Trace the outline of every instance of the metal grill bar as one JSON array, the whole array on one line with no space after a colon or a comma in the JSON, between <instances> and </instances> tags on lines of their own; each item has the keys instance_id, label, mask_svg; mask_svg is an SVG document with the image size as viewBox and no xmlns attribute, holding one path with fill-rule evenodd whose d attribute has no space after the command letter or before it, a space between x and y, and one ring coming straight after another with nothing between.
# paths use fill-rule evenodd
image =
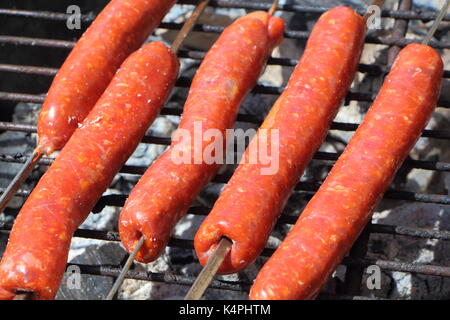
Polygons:
<instances>
[{"instance_id":1,"label":"metal grill bar","mask_svg":"<svg viewBox=\"0 0 450 320\"><path fill-rule=\"evenodd\" d=\"M371 233L388 234L400 236L405 236L421 238L425 239L429 239L450 240L450 231L443 230L423 229L404 226L400 226L380 224L374 224L370 223L367 228Z\"/></svg>"},{"instance_id":2,"label":"metal grill bar","mask_svg":"<svg viewBox=\"0 0 450 320\"><path fill-rule=\"evenodd\" d=\"M16 36L8 36L2 35L0 38L0 43L7 43L17 45L24 45L71 49L75 44L75 42L71 41L35 38ZM403 47L415 42L419 42L419 39L394 38L392 37L388 38L384 37L366 36L366 44L375 44L391 46L395 45L398 46ZM193 27L193 31L198 32L219 34L226 28L223 26L217 26L201 24L198 24ZM304 31L286 30L284 35L286 39L306 40L309 38L310 32ZM183 25L182 23L162 23L158 28L172 30L180 30ZM429 46L439 49L450 49L450 43L433 40L431 40Z\"/></svg>"},{"instance_id":3,"label":"metal grill bar","mask_svg":"<svg viewBox=\"0 0 450 320\"><path fill-rule=\"evenodd\" d=\"M0 92L0 100L13 101L20 102L43 103L45 99L45 95L26 94L22 93ZM261 94L278 95L282 93L285 87L280 87L268 86L259 84L255 86L251 92L257 94ZM366 102L370 102L374 100L376 95L375 93L350 92L347 96L347 100L353 100ZM191 79L187 77L181 76L176 83L176 87L188 88L190 87ZM450 108L450 105L444 104L440 104L440 106L446 108Z\"/></svg>"},{"instance_id":4,"label":"metal grill bar","mask_svg":"<svg viewBox=\"0 0 450 320\"><path fill-rule=\"evenodd\" d=\"M403 12L395 10L391 10L383 9L380 16L388 18L411 19L416 19L426 21L434 20L438 14L437 12L423 12L419 10L413 11L407 11ZM257 10L267 10L270 8L270 4L266 3L259 3L252 1L230 0L212 0L210 6L229 8L239 8ZM313 7L291 4L286 4L282 5L279 5L279 10L288 12L305 13L312 13L321 14L330 9L332 7L318 6ZM180 0L179 4L195 4L195 0ZM366 12L366 8L354 8L358 13L362 15ZM444 21L450 20L450 14L446 14Z\"/></svg>"},{"instance_id":5,"label":"metal grill bar","mask_svg":"<svg viewBox=\"0 0 450 320\"><path fill-rule=\"evenodd\" d=\"M45 95L40 95L20 93L0 92L0 100L10 101L17 102L42 103L45 99ZM351 92L346 96L346 101L373 102L376 96L376 93ZM282 93L285 87L276 87L261 85L256 85L251 92L255 94L259 94L278 95ZM176 87L189 88L191 79L186 77L180 77L176 83ZM450 108L450 101L447 101L441 98L438 102L438 108Z\"/></svg>"},{"instance_id":6,"label":"metal grill bar","mask_svg":"<svg viewBox=\"0 0 450 320\"><path fill-rule=\"evenodd\" d=\"M416 263L389 261L380 259L358 258L345 257L341 265L352 265L366 267L372 265L376 265L384 270L405 272L446 277L450 277L450 267ZM110 231L82 230L78 230L74 233L76 237L90 238L91 239L113 241L119 242L120 240L118 233ZM187 249L193 249L193 239L186 239L172 238L169 242L169 247L173 247ZM170 283L167 278L174 277L181 277L184 279L190 279L191 285L195 279L194 277L181 276L164 274L159 274L164 277L163 282L167 282ZM275 248L266 247L261 255L261 256L269 258L275 250ZM0 231L9 232L12 225L0 224ZM85 266L89 268L105 268L105 266ZM158 280L149 279L144 277L137 280L157 281ZM128 278L137 279L132 276L133 272L126 277ZM152 273L137 273L147 275ZM118 274L109 274L109 276L115 276ZM448 234L446 234L446 240L449 239ZM226 281L225 283L229 283L234 281ZM116 270L121 270L118 266ZM76 264L67 264L71 266ZM428 230L420 230L425 232ZM223 284L224 282L218 281Z\"/></svg>"},{"instance_id":7,"label":"metal grill bar","mask_svg":"<svg viewBox=\"0 0 450 320\"><path fill-rule=\"evenodd\" d=\"M444 171L448 171L450 166L446 163L436 161L408 160L404 164L417 168ZM0 122L0 131L3 130L34 133L38 130L35 125L6 122ZM442 130L429 130L425 129L420 137L425 138L445 139L446 140L450 139L450 131ZM354 131L358 128L359 124L351 123L333 122L331 126L331 130L350 131ZM170 138L165 137L145 136L142 142L145 143L151 143L169 145L171 141ZM260 125L262 121L251 115L245 114L238 114L236 121L253 123L259 125ZM176 108L165 108L161 111L161 115L165 115L180 116L182 113L182 109ZM323 160L336 160L338 155L338 154L329 153L333 156L322 159ZM23 94L17 94L19 95L18 99L23 98ZM9 96L12 95L8 93L5 95Z\"/></svg>"},{"instance_id":8,"label":"metal grill bar","mask_svg":"<svg viewBox=\"0 0 450 320\"><path fill-rule=\"evenodd\" d=\"M367 229L372 233L383 234L387 234L395 236L402 236L423 239L435 239L449 241L450 239L450 230L445 230L427 229L411 227L382 224L377 224L369 223ZM75 233L75 237L87 238L99 240L112 241L120 242L119 233L114 231L102 231L94 230L78 229ZM199 207L191 207L187 214L192 215L207 215L209 208ZM283 214L280 218L278 225L279 226L286 223L293 224L298 217L299 216L290 216ZM0 222L0 231L9 232L12 227L12 223Z\"/></svg>"},{"instance_id":9,"label":"metal grill bar","mask_svg":"<svg viewBox=\"0 0 450 320\"><path fill-rule=\"evenodd\" d=\"M129 270L126 274L125 278L130 279L165 283L170 284L174 284L187 286L191 286L196 278L188 276L164 273L142 272L131 270ZM82 273L91 275L115 277L119 276L121 270L121 266L85 265L69 263L67 266L75 266L79 267ZM209 288L216 289L244 292L248 292L251 284L238 281L223 281L214 279Z\"/></svg>"},{"instance_id":10,"label":"metal grill bar","mask_svg":"<svg viewBox=\"0 0 450 320\"><path fill-rule=\"evenodd\" d=\"M450 205L450 197L446 195L420 193L408 191L396 190L389 189L384 196L385 199L426 203L430 203L446 205ZM111 194L109 195L105 195L101 197L92 211L94 213L98 213L102 211L105 206L113 206L122 207L124 204L128 196L127 194ZM298 195L304 196L306 199L310 199L319 188L320 184L316 183L301 182L295 187L294 191ZM192 213L195 213L201 215L207 215L211 208L203 207L196 207ZM294 216L283 216L279 222L290 224L294 224L297 218ZM216 176L211 182L212 183L226 184L226 181L221 181L221 177ZM31 192L30 190L23 190L17 195L28 196ZM0 194L6 189L0 187Z\"/></svg>"},{"instance_id":11,"label":"metal grill bar","mask_svg":"<svg viewBox=\"0 0 450 320\"><path fill-rule=\"evenodd\" d=\"M404 163L402 167L438 171L450 171L450 163L435 161L414 160L408 159ZM0 162L21 163L25 163L25 159L29 157L22 154L8 154L0 153ZM313 156L313 160L331 161L332 162L336 161L340 154L341 153L327 152L318 152ZM170 139L168 138L152 136L146 136L142 142L151 144L170 145ZM143 174L147 167L137 166L133 166L132 170L124 169L132 166L124 166L120 172L123 173L139 174L139 175ZM55 160L52 158L44 158L37 163L44 165L50 165ZM225 178L221 178L221 174L215 177L221 182L226 182ZM31 133L35 131L27 131Z\"/></svg>"},{"instance_id":12,"label":"metal grill bar","mask_svg":"<svg viewBox=\"0 0 450 320\"><path fill-rule=\"evenodd\" d=\"M31 74L49 76L55 76L59 69L58 68L54 68L31 66L20 65L4 64L0 64L0 72L9 72ZM389 66L372 65L360 63L358 69L359 72L366 73L375 76L380 76L389 72L390 70ZM268 65L274 65L290 67L295 67L299 61L295 59L272 57L268 60ZM206 56L206 52L190 50L180 50L177 55L182 58L197 60L201 60ZM443 77L446 78L450 78L450 70L444 70Z\"/></svg>"},{"instance_id":13,"label":"metal grill bar","mask_svg":"<svg viewBox=\"0 0 450 320\"><path fill-rule=\"evenodd\" d=\"M428 203L443 204L447 205L450 204L450 197L444 195L417 193L408 191L388 190L385 194L385 198L393 200L408 201ZM112 195L108 195L102 196L95 207L92 212L97 213L101 211L106 206L116 206L121 207L123 206L128 195L122 194L114 194ZM318 184L306 183L300 183L294 188L298 195L302 195L309 199L312 196L318 188ZM211 208L203 207L196 207L190 212L194 214L204 215L208 214ZM286 216L279 222L294 224L297 218L294 216ZM215 177L212 182L215 183L226 183L221 181L217 182L219 178Z\"/></svg>"},{"instance_id":14,"label":"metal grill bar","mask_svg":"<svg viewBox=\"0 0 450 320\"><path fill-rule=\"evenodd\" d=\"M37 131L37 127L34 125L18 123L8 122L0 122L0 131L3 130L17 131L34 133ZM444 130L433 130L425 129L422 133L421 138L427 138L442 139L446 140L450 139L450 131ZM348 131L356 131L359 125L359 124L354 123L332 122L331 130ZM255 117L255 116L247 114L237 114L237 122L247 122L259 125L263 122ZM167 108L163 108L160 114L163 115L180 116L182 113L182 109L170 107L165 107ZM170 140L166 141L161 144L170 144ZM0 94L1 97L1 91Z\"/></svg>"},{"instance_id":15,"label":"metal grill bar","mask_svg":"<svg viewBox=\"0 0 450 320\"><path fill-rule=\"evenodd\" d=\"M67 21L70 15L64 13L45 11L18 10L16 9L0 9L0 15L6 16L26 18L42 19L46 20L59 21ZM91 22L95 19L96 15L92 13L93 14L81 14L80 17L81 21L86 22Z\"/></svg>"},{"instance_id":16,"label":"metal grill bar","mask_svg":"<svg viewBox=\"0 0 450 320\"><path fill-rule=\"evenodd\" d=\"M0 43L19 45L36 46L55 48L72 49L75 45L76 42L72 41L57 40L51 39L34 38L17 36L12 36L0 35Z\"/></svg>"},{"instance_id":17,"label":"metal grill bar","mask_svg":"<svg viewBox=\"0 0 450 320\"><path fill-rule=\"evenodd\" d=\"M43 11L17 10L12 9L0 9L0 15L39 19L42 19L58 21L66 21L69 15L62 13ZM381 16L385 18L405 19L414 20L421 20L425 22L433 20L437 17L438 13L429 11L425 12L418 10L413 10L401 12L396 10L383 9L381 12ZM254 10L262 10L266 11L272 6L268 3L260 3L253 1L229 0L211 0L208 6L214 8L232 8ZM330 9L330 7L318 6L314 7L291 4L278 5L280 11L299 13L310 13L321 14ZM81 18L83 22L92 22L95 18L95 14L82 14ZM178 4L196 5L198 1L194 0L179 0ZM354 8L358 13L362 14L366 13L364 8ZM448 14L444 17L444 21L450 21L450 14Z\"/></svg>"},{"instance_id":18,"label":"metal grill bar","mask_svg":"<svg viewBox=\"0 0 450 320\"><path fill-rule=\"evenodd\" d=\"M430 194L412 192L408 191L392 190L388 190L385 194L386 199L417 202L430 203L449 205L450 203L450 197L446 195ZM103 207L96 207L93 212L98 212L102 210L104 206L108 205L113 206L123 206L128 195L106 195L97 203ZM312 197L312 196L318 189L318 184L308 183L301 183L296 186L294 190L299 195L303 195L308 198ZM222 181L218 182L216 181L221 177L217 177L212 180L212 183L226 183Z\"/></svg>"},{"instance_id":19,"label":"metal grill bar","mask_svg":"<svg viewBox=\"0 0 450 320\"><path fill-rule=\"evenodd\" d=\"M445 277L450 277L450 267L413 263L390 261L380 260L374 259L360 258L356 259L352 258L344 258L342 265L352 265L366 267L373 265L378 265L382 270L405 272L418 274L431 275Z\"/></svg>"},{"instance_id":20,"label":"metal grill bar","mask_svg":"<svg viewBox=\"0 0 450 320\"><path fill-rule=\"evenodd\" d=\"M14 65L10 64L0 64L0 71L3 72L10 72L22 74L42 75L47 76L55 76L59 69L55 68L42 67L32 66Z\"/></svg>"},{"instance_id":21,"label":"metal grill bar","mask_svg":"<svg viewBox=\"0 0 450 320\"><path fill-rule=\"evenodd\" d=\"M0 122L0 131L3 130L18 131L34 133L37 131L37 127L34 125L18 123L8 122ZM433 130L425 129L422 133L421 138L427 138L442 139L446 140L450 139L450 131L444 130ZM332 121L331 130L348 131L356 131L359 125L355 123L333 122ZM263 122L254 116L249 114L237 114L237 122L246 122L255 124L259 125ZM165 107L167 108L163 108L160 114L163 115L179 116L183 113L181 108ZM427 167L434 169L434 167ZM333 158L328 160L334 160ZM435 169L439 170L438 168Z\"/></svg>"}]
</instances>

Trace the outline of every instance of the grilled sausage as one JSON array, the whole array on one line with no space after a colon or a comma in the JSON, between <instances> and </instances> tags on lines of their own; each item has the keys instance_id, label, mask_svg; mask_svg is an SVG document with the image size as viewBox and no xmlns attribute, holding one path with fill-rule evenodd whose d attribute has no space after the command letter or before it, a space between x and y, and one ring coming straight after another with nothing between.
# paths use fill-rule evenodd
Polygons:
<instances>
[{"instance_id":1,"label":"grilled sausage","mask_svg":"<svg viewBox=\"0 0 450 320\"><path fill-rule=\"evenodd\" d=\"M136 50L159 24L168 10L173 6L176 0L112 0L99 15L79 40L69 55L54 79L42 108L38 121L38 149L46 154L62 148L75 130L94 106L110 82L119 67L129 54Z\"/></svg>"},{"instance_id":2,"label":"grilled sausage","mask_svg":"<svg viewBox=\"0 0 450 320\"><path fill-rule=\"evenodd\" d=\"M266 241L292 190L298 182L305 167L321 144L336 113L350 87L360 56L364 42L365 24L363 18L348 7L336 7L323 14L313 29L305 50L289 81L286 89L277 101L245 152L243 159L211 211L198 230L194 243L196 252L202 265L206 263L222 237L227 237L233 241L233 246L219 269L219 273L232 273L241 270L254 261L262 250ZM273 173L262 173L268 165L258 159L257 163L250 162L251 150L256 150L261 153L265 149L279 151L271 157L278 162L278 170ZM279 145L276 140L265 139L273 132L279 132Z\"/></svg>"},{"instance_id":3,"label":"grilled sausage","mask_svg":"<svg viewBox=\"0 0 450 320\"><path fill-rule=\"evenodd\" d=\"M72 236L77 227L83 222L99 198L109 185L115 175L132 153L161 108L172 88L177 77L179 63L175 54L161 42L153 42L133 53L124 63L92 111L74 133L52 165L42 178L23 206L14 224L7 247L0 265L0 298L6 299L11 298L17 290L32 291L34 299L52 299L55 295L63 275Z\"/></svg>"},{"instance_id":4,"label":"grilled sausage","mask_svg":"<svg viewBox=\"0 0 450 320\"><path fill-rule=\"evenodd\" d=\"M375 207L388 187L398 169L419 137L434 109L439 93L443 70L442 60L437 52L430 47L418 44L411 44L400 52L375 101L343 153L338 160L323 184L304 210L294 227L280 246L259 273L250 293L250 299L310 299L314 298L357 238L370 218Z\"/></svg>"},{"instance_id":5,"label":"grilled sausage","mask_svg":"<svg viewBox=\"0 0 450 320\"><path fill-rule=\"evenodd\" d=\"M196 134L203 136L210 128L220 132L224 138L226 128L232 128L239 106L246 95L255 84L273 48L281 42L285 23L279 18L269 16L266 12L258 11L242 17L226 28L204 59L195 76L184 109L182 119L177 132L185 131L192 140L175 139L167 151L157 159L146 172L132 191L120 215L119 228L121 240L128 251L132 251L143 234L146 240L136 257L138 261L149 262L157 258L165 247L175 224L186 212L200 190L216 173L221 165L208 162L201 158L193 159L197 156L193 152L186 161L178 161L176 153L182 150L188 152L195 148L193 141ZM204 150L215 140L205 138L197 150ZM198 131L194 133L197 125Z\"/></svg>"}]
</instances>

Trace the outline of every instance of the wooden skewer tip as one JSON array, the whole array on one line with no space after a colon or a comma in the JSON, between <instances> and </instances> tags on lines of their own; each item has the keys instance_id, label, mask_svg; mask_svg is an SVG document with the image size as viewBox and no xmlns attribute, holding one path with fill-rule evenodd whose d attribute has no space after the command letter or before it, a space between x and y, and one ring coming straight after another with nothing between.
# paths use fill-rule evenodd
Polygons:
<instances>
[{"instance_id":1,"label":"wooden skewer tip","mask_svg":"<svg viewBox=\"0 0 450 320\"><path fill-rule=\"evenodd\" d=\"M203 269L200 273L185 297L185 300L198 300L202 297L226 256L227 256L231 249L233 244L232 241L226 238L222 238L219 243L214 252L209 259L207 263Z\"/></svg>"}]
</instances>

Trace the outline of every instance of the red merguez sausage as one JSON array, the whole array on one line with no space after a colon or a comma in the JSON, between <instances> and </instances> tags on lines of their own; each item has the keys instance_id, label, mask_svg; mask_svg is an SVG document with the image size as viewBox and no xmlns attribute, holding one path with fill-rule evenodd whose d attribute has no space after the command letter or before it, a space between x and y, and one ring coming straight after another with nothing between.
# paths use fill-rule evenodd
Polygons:
<instances>
[{"instance_id":1,"label":"red merguez sausage","mask_svg":"<svg viewBox=\"0 0 450 320\"><path fill-rule=\"evenodd\" d=\"M205 57L192 83L178 131L184 130L194 139L195 125L203 127L197 132L202 135L209 129L219 130L225 137L225 130L232 127L239 107L243 99L255 84L273 48L281 42L285 23L279 18L271 17L265 12L255 12L239 19L224 30L222 34ZM165 248L175 224L185 213L200 190L220 168L218 163L209 164L200 157L198 163L194 161L194 155L184 162L174 161L177 152L184 150L188 152L194 148L190 141L182 139L175 139L170 147L146 172L132 191L120 215L119 228L121 239L126 249L132 251L142 234L145 236L145 242L135 259L142 262L149 262L157 258ZM199 149L203 151L213 140L205 139Z\"/></svg>"},{"instance_id":2,"label":"red merguez sausage","mask_svg":"<svg viewBox=\"0 0 450 320\"><path fill-rule=\"evenodd\" d=\"M69 247L73 233L84 220L101 195L111 182L114 176L132 153L150 124L154 120L175 83L178 71L178 60L175 54L163 44L159 42L153 42L140 49L126 60L92 111L86 118L80 128L76 130L53 164L42 178L22 208L17 218L10 236L8 245L0 265L0 298L11 298L16 290L28 290L35 293L34 299L50 299L55 296L65 268Z\"/></svg>"},{"instance_id":3,"label":"red merguez sausage","mask_svg":"<svg viewBox=\"0 0 450 320\"><path fill-rule=\"evenodd\" d=\"M120 66L127 56L138 48L161 21L167 12L174 4L176 0L112 0L98 16L77 43L69 55L56 76L50 88L38 119L38 148L47 154L62 148L77 127L83 120L94 106Z\"/></svg>"},{"instance_id":4,"label":"red merguez sausage","mask_svg":"<svg viewBox=\"0 0 450 320\"><path fill-rule=\"evenodd\" d=\"M194 243L196 252L202 265L206 263L222 237L226 237L234 241L230 254L226 257L219 270L220 273L232 273L241 270L254 261L263 249L277 218L280 214L291 191L298 182L305 167L321 144L334 117L348 90L354 76L364 42L365 24L363 18L347 7L336 7L323 14L313 29L302 58L291 77L286 89L277 101L245 152L241 163L197 232ZM272 150L272 147L278 148L278 154L273 155L278 161L278 170L273 174L261 174L268 166L258 159L257 163L250 161L250 150ZM263 141L274 132L279 132L279 145L271 146L276 140Z\"/></svg>"},{"instance_id":5,"label":"red merguez sausage","mask_svg":"<svg viewBox=\"0 0 450 320\"><path fill-rule=\"evenodd\" d=\"M373 210L388 187L396 172L414 145L432 113L438 99L443 69L442 60L437 52L428 46L417 44L411 44L401 51L377 98L345 150L336 163L322 186L305 208L296 224L278 249L261 270L250 292L250 299L310 299L314 298L357 238L370 218Z\"/></svg>"}]
</instances>

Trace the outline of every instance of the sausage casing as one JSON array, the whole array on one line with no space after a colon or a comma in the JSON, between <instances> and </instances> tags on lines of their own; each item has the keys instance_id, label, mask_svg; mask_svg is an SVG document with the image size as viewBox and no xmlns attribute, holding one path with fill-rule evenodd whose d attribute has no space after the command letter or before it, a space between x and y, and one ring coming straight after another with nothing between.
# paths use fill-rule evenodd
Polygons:
<instances>
[{"instance_id":1,"label":"sausage casing","mask_svg":"<svg viewBox=\"0 0 450 320\"><path fill-rule=\"evenodd\" d=\"M271 17L265 12L258 11L242 17L226 28L204 59L193 80L185 106L178 132L185 131L191 140L175 139L169 149L156 160L146 172L132 191L120 215L119 228L121 239L126 249L131 252L141 236L145 235L145 242L135 258L140 262L149 262L157 258L165 248L175 224L185 213L201 189L219 169L220 163L208 163L203 159L195 160L195 150L189 157L188 161L174 161L174 155L181 150L189 151L194 148L194 140L197 134L204 138L204 133L211 129L218 131L225 137L225 130L232 127L241 102L255 84L273 48L281 42L285 23L279 18ZM204 139L197 150L204 151L213 140Z\"/></svg>"},{"instance_id":2,"label":"sausage casing","mask_svg":"<svg viewBox=\"0 0 450 320\"><path fill-rule=\"evenodd\" d=\"M77 127L84 119L94 106L110 82L119 67L129 54L136 50L159 24L167 12L174 4L175 0L112 0L98 16L79 40L56 75L53 81L41 110L38 120L38 148L45 153L49 154L62 148Z\"/></svg>"},{"instance_id":3,"label":"sausage casing","mask_svg":"<svg viewBox=\"0 0 450 320\"><path fill-rule=\"evenodd\" d=\"M336 7L323 14L314 27L301 60L295 69L284 92L277 101L245 152L243 159L209 214L200 227L195 237L194 245L201 264L205 265L222 237L227 237L233 241L232 248L219 269L219 273L232 273L241 270L254 261L262 250L278 217L282 210L293 188L298 182L305 167L321 144L335 115L349 88L355 73L364 42L365 24L361 16L348 7ZM255 164L249 161L250 150L267 149L272 151L272 143L278 143L269 139L265 142L267 136L264 132L279 132L279 145L274 148L278 150L278 170L273 174L262 174L262 169L268 166L261 161Z\"/></svg>"},{"instance_id":4,"label":"sausage casing","mask_svg":"<svg viewBox=\"0 0 450 320\"><path fill-rule=\"evenodd\" d=\"M73 233L86 218L97 201L109 185L116 174L134 150L155 118L169 94L176 80L179 64L176 55L161 42L153 42L133 53L124 63L92 111L74 133L52 165L41 179L23 206L14 224L5 253L0 264L0 298L7 299L12 298L17 290L33 291L35 299L51 299L55 296L65 269L70 244Z\"/></svg>"},{"instance_id":5,"label":"sausage casing","mask_svg":"<svg viewBox=\"0 0 450 320\"><path fill-rule=\"evenodd\" d=\"M250 293L250 299L310 299L314 298L367 224L375 207L388 187L398 169L419 137L433 111L438 99L443 70L443 63L438 53L430 47L418 44L410 44L400 52L375 101L343 153L318 191L307 205L294 227L280 246L260 271Z\"/></svg>"}]
</instances>

